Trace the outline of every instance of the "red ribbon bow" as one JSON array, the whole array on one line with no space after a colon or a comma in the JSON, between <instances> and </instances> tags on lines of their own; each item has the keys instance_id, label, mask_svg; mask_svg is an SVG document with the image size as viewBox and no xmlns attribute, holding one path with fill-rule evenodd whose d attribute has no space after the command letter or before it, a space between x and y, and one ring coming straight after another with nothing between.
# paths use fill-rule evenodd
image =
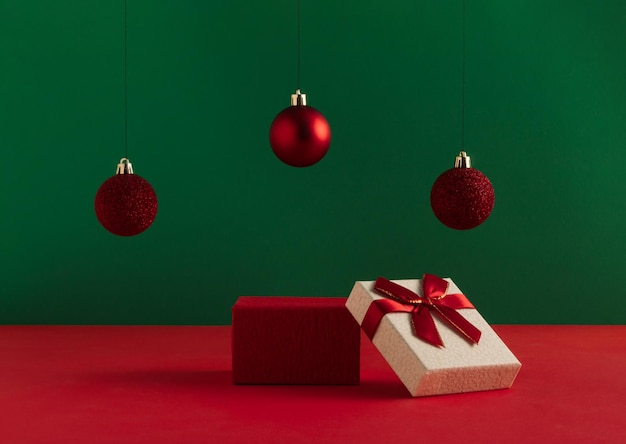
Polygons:
<instances>
[{"instance_id":1,"label":"red ribbon bow","mask_svg":"<svg viewBox=\"0 0 626 444\"><path fill-rule=\"evenodd\" d=\"M382 319L386 314L394 312L403 312L410 313L415 336L435 346L444 347L444 344L440 336L431 314L433 311L455 331L470 343L479 343L481 332L455 310L474 307L466 296L460 293L448 294L448 282L434 275L424 273L423 280L423 297L404 287L381 277L377 279L373 288L384 295L386 299L378 299L373 302L368 309L361 326L371 341Z\"/></svg>"}]
</instances>

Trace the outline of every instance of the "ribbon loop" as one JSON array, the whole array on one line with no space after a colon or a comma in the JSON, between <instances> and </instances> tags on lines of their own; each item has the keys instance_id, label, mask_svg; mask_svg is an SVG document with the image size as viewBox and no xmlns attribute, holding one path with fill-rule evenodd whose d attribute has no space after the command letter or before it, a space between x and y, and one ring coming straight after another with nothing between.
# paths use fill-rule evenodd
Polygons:
<instances>
[{"instance_id":1,"label":"ribbon loop","mask_svg":"<svg viewBox=\"0 0 626 444\"><path fill-rule=\"evenodd\" d=\"M443 279L431 274L424 274L422 282L423 292L422 296L398 284L381 277L377 279L373 288L386 298L373 301L369 308L362 323L363 329L370 339L372 339L382 319L386 314L394 312L409 312L415 336L435 346L444 347L444 344L438 331L432 315L432 310L458 334L471 343L478 343L481 335L480 331L455 310L474 307L466 296L460 293L448 294L449 283Z\"/></svg>"},{"instance_id":2,"label":"ribbon loop","mask_svg":"<svg viewBox=\"0 0 626 444\"><path fill-rule=\"evenodd\" d=\"M449 283L443 279L431 274L424 274L422 284L423 282L423 287L424 297L432 299L440 299L446 296L449 287Z\"/></svg>"}]
</instances>

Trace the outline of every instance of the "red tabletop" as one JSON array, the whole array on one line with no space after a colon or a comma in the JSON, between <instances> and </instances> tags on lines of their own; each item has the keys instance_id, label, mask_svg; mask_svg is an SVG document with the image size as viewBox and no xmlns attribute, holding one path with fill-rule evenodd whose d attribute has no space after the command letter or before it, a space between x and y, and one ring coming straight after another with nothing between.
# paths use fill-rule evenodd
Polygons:
<instances>
[{"instance_id":1,"label":"red tabletop","mask_svg":"<svg viewBox=\"0 0 626 444\"><path fill-rule=\"evenodd\" d=\"M230 327L60 326L0 326L0 442L7 443L296 443L482 443L517 442L602 443L626 442L626 326L498 326L494 328L524 365L512 389L413 399L367 339L362 337L361 384L357 386L234 386L231 382Z\"/></svg>"}]
</instances>

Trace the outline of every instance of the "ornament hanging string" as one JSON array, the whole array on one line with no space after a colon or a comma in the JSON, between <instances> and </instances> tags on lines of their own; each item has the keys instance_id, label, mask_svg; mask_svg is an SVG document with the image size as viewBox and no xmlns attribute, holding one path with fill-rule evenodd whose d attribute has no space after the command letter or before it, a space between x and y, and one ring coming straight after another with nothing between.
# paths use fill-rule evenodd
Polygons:
<instances>
[{"instance_id":1,"label":"ornament hanging string","mask_svg":"<svg viewBox=\"0 0 626 444\"><path fill-rule=\"evenodd\" d=\"M297 89L300 90L301 66L301 0L298 0L297 5Z\"/></svg>"},{"instance_id":2,"label":"ornament hanging string","mask_svg":"<svg viewBox=\"0 0 626 444\"><path fill-rule=\"evenodd\" d=\"M124 135L125 157L128 158L128 103L127 70L127 0L124 0L124 112L125 128Z\"/></svg>"},{"instance_id":3,"label":"ornament hanging string","mask_svg":"<svg viewBox=\"0 0 626 444\"><path fill-rule=\"evenodd\" d=\"M465 87L466 79L465 81L466 71L466 0L463 0L462 3L462 99L461 103L462 107L462 120L461 124L462 128L461 143L461 151L465 151Z\"/></svg>"}]
</instances>

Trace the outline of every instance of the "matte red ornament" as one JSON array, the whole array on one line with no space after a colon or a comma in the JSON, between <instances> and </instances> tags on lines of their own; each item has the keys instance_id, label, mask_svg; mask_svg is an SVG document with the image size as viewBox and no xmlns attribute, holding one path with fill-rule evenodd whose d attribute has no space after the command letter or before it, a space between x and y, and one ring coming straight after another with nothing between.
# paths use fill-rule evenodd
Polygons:
<instances>
[{"instance_id":1,"label":"matte red ornament","mask_svg":"<svg viewBox=\"0 0 626 444\"><path fill-rule=\"evenodd\" d=\"M495 200L495 194L492 184L484 174L470 166L469 156L462 151L455 164L455 168L446 171L437 178L433 185L430 198L432 210L439 221L450 228L461 230L472 229L483 223L489 216L494 206Z\"/></svg>"},{"instance_id":2,"label":"matte red ornament","mask_svg":"<svg viewBox=\"0 0 626 444\"><path fill-rule=\"evenodd\" d=\"M132 166L127 159L121 159L116 175L106 180L97 191L95 198L95 209L96 215L103 227L113 234L121 236L134 236L146 230L153 222L156 216L158 208L157 196L153 188L146 180L132 172Z\"/></svg>"},{"instance_id":3,"label":"matte red ornament","mask_svg":"<svg viewBox=\"0 0 626 444\"><path fill-rule=\"evenodd\" d=\"M331 140L331 132L329 124L324 115L314 108L306 105L306 95L297 90L292 96L292 105L279 113L272 122L270 130L270 144L275 155L286 164L296 167L308 167L320 161L328 151Z\"/></svg>"}]
</instances>

